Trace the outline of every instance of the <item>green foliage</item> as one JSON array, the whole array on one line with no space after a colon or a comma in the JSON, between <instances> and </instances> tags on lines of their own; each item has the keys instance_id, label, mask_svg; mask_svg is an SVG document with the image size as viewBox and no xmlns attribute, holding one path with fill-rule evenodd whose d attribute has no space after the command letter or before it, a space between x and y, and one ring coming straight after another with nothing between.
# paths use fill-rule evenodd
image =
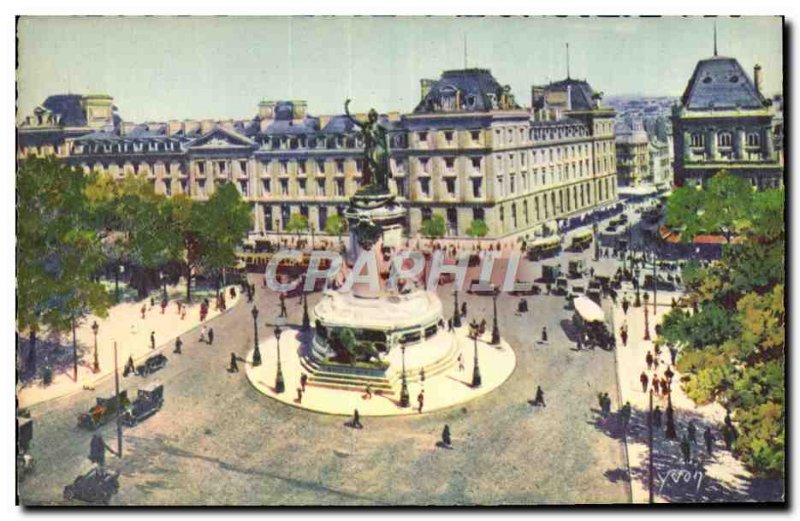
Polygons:
<instances>
[{"instance_id":1,"label":"green foliage","mask_svg":"<svg viewBox=\"0 0 800 521\"><path fill-rule=\"evenodd\" d=\"M96 231L92 205L86 195L88 179L82 171L64 164L54 158L29 158L19 162L16 176L17 242L16 260L17 282L17 325L18 329L35 328L45 324L56 330L67 330L85 314L92 312L102 316L106 314L110 300L103 286L94 280L94 276L104 262L99 235Z\"/></svg>"},{"instance_id":2,"label":"green foliage","mask_svg":"<svg viewBox=\"0 0 800 521\"><path fill-rule=\"evenodd\" d=\"M785 404L785 270L784 191L777 190L754 193L746 182L725 174L714 177L705 191L697 192L699 213L682 217L681 212L695 204L694 195L682 188L677 199L668 202L668 216L672 207L671 225L680 225L688 238L695 230L738 235L740 239L724 246L722 259L706 267L691 263L683 269L683 277L691 300L700 304L696 313L673 309L663 320L661 342L681 347L676 366L687 377L683 387L691 398L700 403L719 401L731 409L737 431L734 449L738 457L759 476L784 477Z\"/></svg>"},{"instance_id":3,"label":"green foliage","mask_svg":"<svg viewBox=\"0 0 800 521\"><path fill-rule=\"evenodd\" d=\"M299 233L309 230L309 225L308 218L300 213L292 213L288 221L285 225L284 229L288 232L295 232Z\"/></svg>"},{"instance_id":4,"label":"green foliage","mask_svg":"<svg viewBox=\"0 0 800 521\"><path fill-rule=\"evenodd\" d=\"M445 236L447 230L444 218L440 215L433 215L431 219L423 221L421 229L422 235L429 238L440 238Z\"/></svg>"},{"instance_id":5,"label":"green foliage","mask_svg":"<svg viewBox=\"0 0 800 521\"><path fill-rule=\"evenodd\" d=\"M484 220L476 219L471 222L469 227L466 231L466 234L471 237L475 237L478 238L486 236L488 233L488 227Z\"/></svg>"},{"instance_id":6,"label":"green foliage","mask_svg":"<svg viewBox=\"0 0 800 521\"><path fill-rule=\"evenodd\" d=\"M325 232L332 235L340 235L346 231L347 225L346 220L342 216L336 215L332 215L327 218L325 225Z\"/></svg>"},{"instance_id":7,"label":"green foliage","mask_svg":"<svg viewBox=\"0 0 800 521\"><path fill-rule=\"evenodd\" d=\"M218 273L225 268L233 266L236 259L236 251L241 245L251 226L252 219L250 206L241 200L239 192L232 184L227 183L219 186L206 202L193 205L192 211L192 229L196 234L199 245L200 253L199 262L207 270Z\"/></svg>"}]
</instances>

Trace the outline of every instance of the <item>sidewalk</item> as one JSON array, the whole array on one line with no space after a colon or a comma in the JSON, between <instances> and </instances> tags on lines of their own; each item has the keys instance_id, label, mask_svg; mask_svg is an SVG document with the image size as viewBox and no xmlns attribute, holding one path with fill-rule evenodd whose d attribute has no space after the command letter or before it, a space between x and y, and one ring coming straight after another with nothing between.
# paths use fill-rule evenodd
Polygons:
<instances>
[{"instance_id":1,"label":"sidewalk","mask_svg":"<svg viewBox=\"0 0 800 521\"><path fill-rule=\"evenodd\" d=\"M30 381L16 391L20 407L28 407L83 390L84 386L91 387L114 372L114 342L117 342L118 364L120 372L131 355L136 363L169 346L171 353L175 338L200 325L200 299L199 295L191 306L184 306L186 314L183 320L178 312L177 302L182 302L186 294L179 291L179 287L170 288L170 301L162 316L159 298L155 298L155 307L150 307L150 298L136 302L120 303L110 308L105 320L92 315L86 317L76 330L78 349L78 379L74 381L72 364L58 372L54 371L52 384L44 387L40 377ZM97 337L99 372L93 373L94 357L94 336L91 326L95 320L99 327ZM241 300L240 288L236 286L236 298L230 298L229 287L225 287L226 305L228 311ZM216 308L215 300L209 296L210 305L206 322L221 314ZM72 352L71 334L63 335L61 348ZM155 332L155 350L151 349L150 332ZM141 315L142 304L146 304L145 319Z\"/></svg>"},{"instance_id":2,"label":"sidewalk","mask_svg":"<svg viewBox=\"0 0 800 521\"><path fill-rule=\"evenodd\" d=\"M614 307L614 325L618 348L617 361L622 403L614 405L614 412L626 402L630 402L633 411L627 437L633 503L647 503L649 498L648 485L648 441L649 394L654 374L661 378L669 366L673 372L671 391L677 439L671 440L665 438L667 399L663 394L654 392L653 407L659 406L663 414L660 427L654 427L654 502L691 502L756 501L752 475L725 448L720 430L725 416L725 409L719 403L697 406L681 389L681 373L670 364L670 354L667 348L662 349L657 369L647 370L646 357L648 350L654 354L655 325L661 321L669 310L671 297L680 298L680 293L659 291L656 317L652 313L652 301L648 308L651 341L644 341L644 303L638 308L631 306L626 316L620 305ZM690 420L696 424L696 441L691 448L691 462L685 465L681 451L680 441L686 433ZM706 427L710 427L715 439L712 454L706 452L703 434ZM619 332L623 322L628 326L628 346L623 346ZM610 431L621 437L614 415L606 421ZM644 371L648 377L647 392L643 391L640 375Z\"/></svg>"}]
</instances>

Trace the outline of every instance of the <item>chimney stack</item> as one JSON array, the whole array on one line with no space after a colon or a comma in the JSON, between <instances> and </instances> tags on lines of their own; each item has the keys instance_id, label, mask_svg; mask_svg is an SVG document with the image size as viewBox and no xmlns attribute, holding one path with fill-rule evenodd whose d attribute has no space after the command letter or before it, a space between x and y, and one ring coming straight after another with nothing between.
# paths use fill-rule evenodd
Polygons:
<instances>
[{"instance_id":1,"label":"chimney stack","mask_svg":"<svg viewBox=\"0 0 800 521\"><path fill-rule=\"evenodd\" d=\"M761 65L757 64L754 67L754 84L756 91L758 95L763 97L763 77Z\"/></svg>"}]
</instances>

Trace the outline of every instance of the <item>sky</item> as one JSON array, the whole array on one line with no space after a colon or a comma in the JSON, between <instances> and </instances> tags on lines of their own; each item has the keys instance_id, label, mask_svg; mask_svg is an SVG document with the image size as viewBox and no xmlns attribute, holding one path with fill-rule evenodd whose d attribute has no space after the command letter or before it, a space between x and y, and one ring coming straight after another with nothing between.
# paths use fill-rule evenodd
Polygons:
<instances>
[{"instance_id":1,"label":"sky","mask_svg":"<svg viewBox=\"0 0 800 521\"><path fill-rule=\"evenodd\" d=\"M570 44L570 77L584 79L607 96L624 95L681 96L697 61L713 55L713 18L481 17L22 17L18 23L18 119L28 114L49 95L61 93L100 93L112 95L123 119L136 122L193 119L251 119L260 100L305 99L312 115L342 113L345 99L352 98L351 109L410 112L419 101L419 79L438 78L442 70L470 67L489 68L500 83L510 85L520 105L530 105L530 86L566 77L565 42ZM736 58L750 75L756 62L763 67L765 93L780 93L782 84L782 20L778 17L717 18L718 54Z\"/></svg>"}]
</instances>

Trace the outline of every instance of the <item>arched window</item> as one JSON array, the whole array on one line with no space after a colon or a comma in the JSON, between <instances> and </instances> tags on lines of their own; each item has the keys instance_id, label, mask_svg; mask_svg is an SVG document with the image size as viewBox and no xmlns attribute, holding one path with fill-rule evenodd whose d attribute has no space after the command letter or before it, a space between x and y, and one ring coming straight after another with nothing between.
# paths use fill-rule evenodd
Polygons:
<instances>
[{"instance_id":1,"label":"arched window","mask_svg":"<svg viewBox=\"0 0 800 521\"><path fill-rule=\"evenodd\" d=\"M695 132L691 134L691 147L705 147L705 135L699 132Z\"/></svg>"},{"instance_id":2,"label":"arched window","mask_svg":"<svg viewBox=\"0 0 800 521\"><path fill-rule=\"evenodd\" d=\"M750 146L759 146L760 144L760 138L759 134L755 132L752 132L747 134L747 145Z\"/></svg>"},{"instance_id":3,"label":"arched window","mask_svg":"<svg viewBox=\"0 0 800 521\"><path fill-rule=\"evenodd\" d=\"M732 134L729 132L720 132L717 137L717 142L718 146L723 147L730 147L732 144Z\"/></svg>"}]
</instances>

